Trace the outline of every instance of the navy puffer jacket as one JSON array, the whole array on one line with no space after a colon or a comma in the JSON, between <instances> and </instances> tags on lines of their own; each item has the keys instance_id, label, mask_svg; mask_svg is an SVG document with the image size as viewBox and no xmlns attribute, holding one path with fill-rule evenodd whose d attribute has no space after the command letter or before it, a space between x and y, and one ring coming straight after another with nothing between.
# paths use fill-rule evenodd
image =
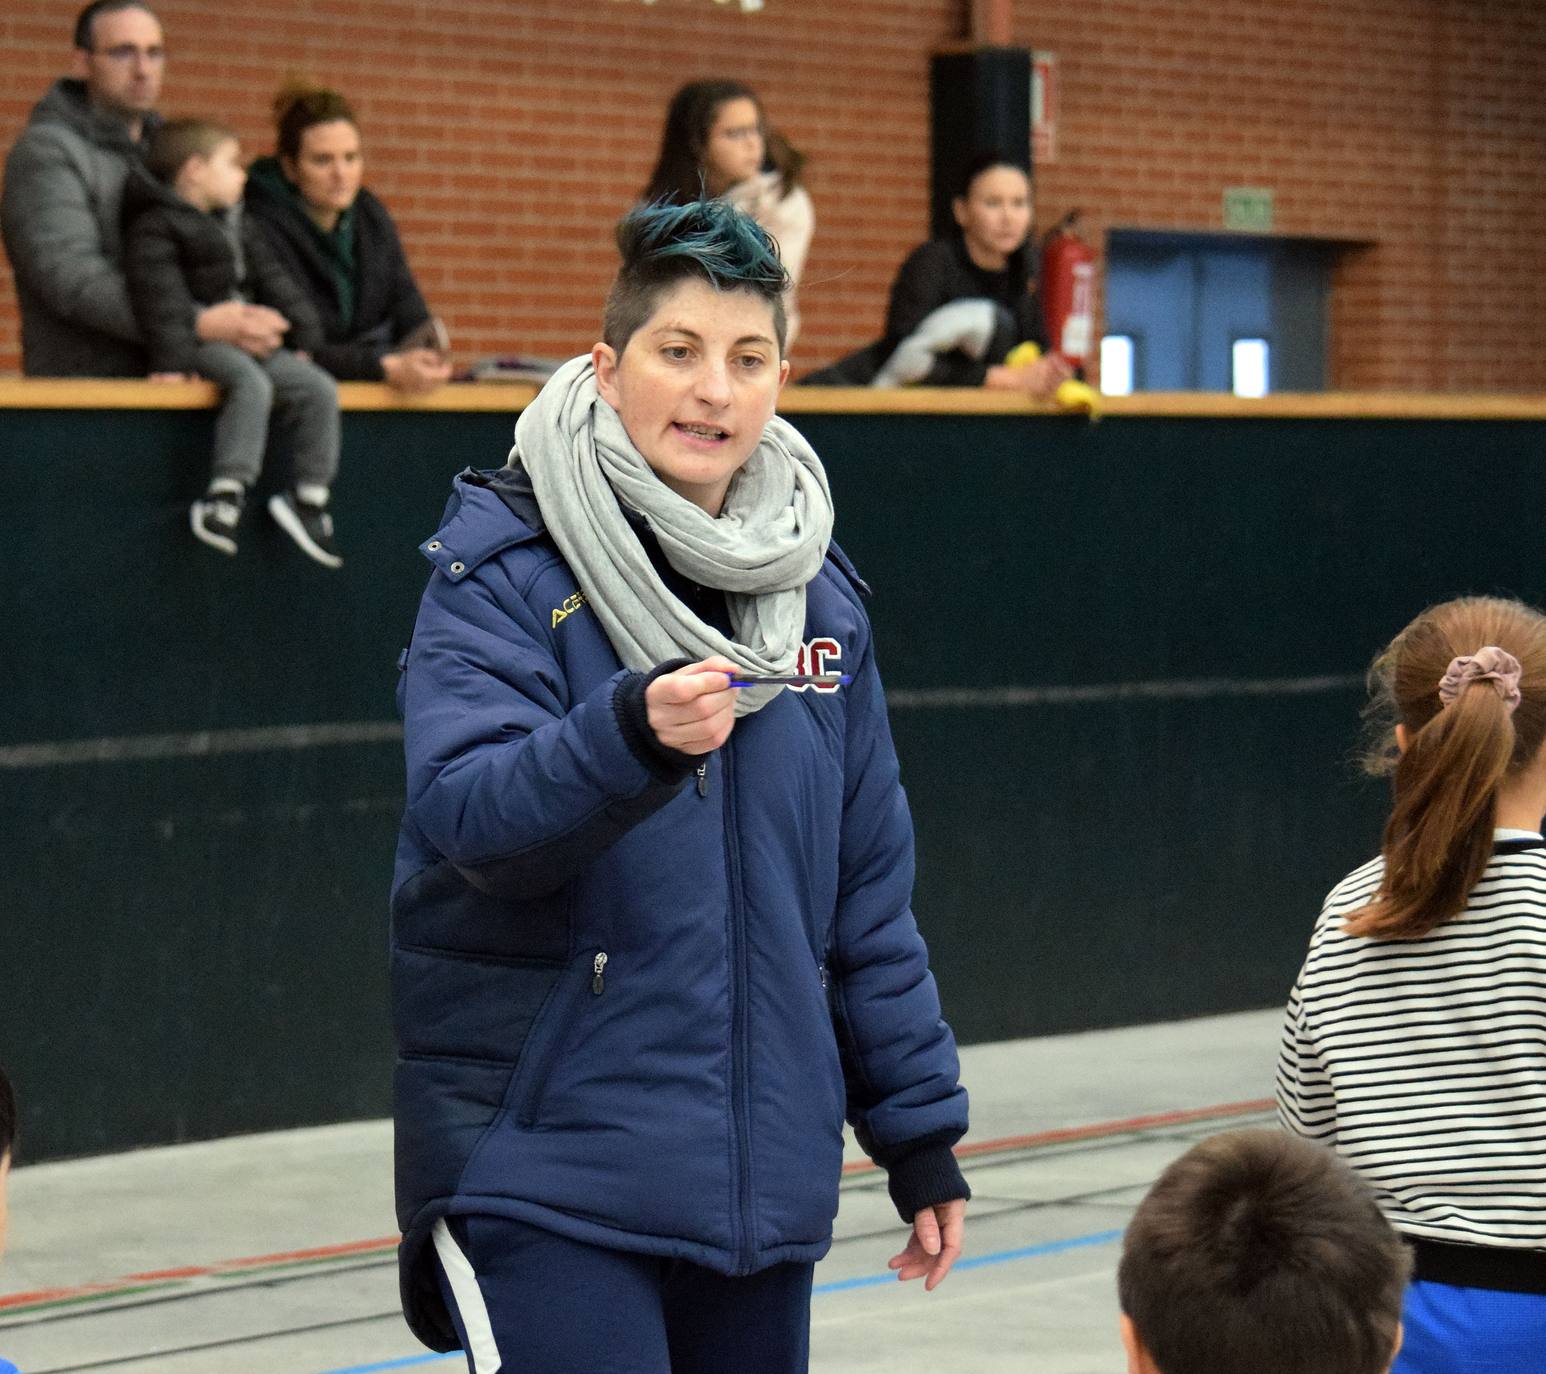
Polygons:
<instances>
[{"instance_id":1,"label":"navy puffer jacket","mask_svg":"<svg viewBox=\"0 0 1546 1374\"><path fill-rule=\"evenodd\" d=\"M845 1111L866 1149L886 1167L901 1212L968 1194L949 1148L967 1128L957 1057L911 911L913 838L855 572L835 548L809 588L806 633L827 669L855 675L844 689L789 691L736 725L728 743L696 768L639 738L643 675L625 672L516 473L459 477L441 530L421 547L434 565L401 679L409 789L393 891L392 970L395 1026L397 1191L404 1309L416 1334L434 1349L457 1344L436 1283L430 1227L443 1214L503 1214L600 1246L687 1259L731 1276L826 1253L837 1206ZM705 595L677 577L679 596Z\"/></svg>"}]
</instances>

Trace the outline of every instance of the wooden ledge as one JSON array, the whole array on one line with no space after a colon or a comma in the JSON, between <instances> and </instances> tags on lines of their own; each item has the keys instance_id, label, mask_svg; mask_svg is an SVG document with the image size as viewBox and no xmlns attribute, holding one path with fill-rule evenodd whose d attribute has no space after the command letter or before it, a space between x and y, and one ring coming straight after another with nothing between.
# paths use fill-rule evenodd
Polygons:
<instances>
[{"instance_id":1,"label":"wooden ledge","mask_svg":"<svg viewBox=\"0 0 1546 1374\"><path fill-rule=\"evenodd\" d=\"M153 383L140 380L0 378L0 409L63 409L108 410L116 409L185 410L213 408L218 398L217 388L210 382ZM342 411L446 411L455 412L520 411L535 397L538 387L528 384L480 384L450 385L423 396L404 396L382 383L349 382L338 385Z\"/></svg>"},{"instance_id":2,"label":"wooden ledge","mask_svg":"<svg viewBox=\"0 0 1546 1374\"><path fill-rule=\"evenodd\" d=\"M1102 398L1102 414L1114 417L1269 419L1295 418L1326 419L1546 420L1546 395L1369 393L1285 393L1257 399L1217 393L1154 393ZM795 388L786 389L778 408L783 413L1019 415L1053 416L1063 414L1054 405L1015 393L972 389L920 388L889 390L858 388Z\"/></svg>"},{"instance_id":3,"label":"wooden ledge","mask_svg":"<svg viewBox=\"0 0 1546 1374\"><path fill-rule=\"evenodd\" d=\"M1283 419L1546 420L1546 395L1370 393L1324 393L1285 393L1255 400L1216 393L1153 393L1103 399L1103 413L1112 417ZM784 414L983 415L1058 415L1056 408L1014 392L939 388L900 389L788 387L778 406ZM137 380L0 378L0 410L187 410L213 407L217 388L206 382L160 384ZM537 386L521 383L451 384L425 396L403 396L381 383L342 383L338 391L344 412L413 411L517 414L536 396Z\"/></svg>"}]
</instances>

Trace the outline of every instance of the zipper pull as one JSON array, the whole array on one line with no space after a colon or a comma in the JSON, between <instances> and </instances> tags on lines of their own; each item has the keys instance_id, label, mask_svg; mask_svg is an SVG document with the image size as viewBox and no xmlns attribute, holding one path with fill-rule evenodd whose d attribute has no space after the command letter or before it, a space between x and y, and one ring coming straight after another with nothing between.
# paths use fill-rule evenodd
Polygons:
<instances>
[{"instance_id":1,"label":"zipper pull","mask_svg":"<svg viewBox=\"0 0 1546 1374\"><path fill-rule=\"evenodd\" d=\"M708 787L707 774L708 764L706 759L696 767L698 796L703 797L708 797Z\"/></svg>"},{"instance_id":2,"label":"zipper pull","mask_svg":"<svg viewBox=\"0 0 1546 1374\"><path fill-rule=\"evenodd\" d=\"M608 961L608 955L604 952L598 952L595 956L593 963L593 977L591 981L591 990L593 995L600 996L604 991L604 971Z\"/></svg>"},{"instance_id":3,"label":"zipper pull","mask_svg":"<svg viewBox=\"0 0 1546 1374\"><path fill-rule=\"evenodd\" d=\"M828 986L828 970L825 961L819 964L818 969L820 984L823 990L827 990Z\"/></svg>"}]
</instances>

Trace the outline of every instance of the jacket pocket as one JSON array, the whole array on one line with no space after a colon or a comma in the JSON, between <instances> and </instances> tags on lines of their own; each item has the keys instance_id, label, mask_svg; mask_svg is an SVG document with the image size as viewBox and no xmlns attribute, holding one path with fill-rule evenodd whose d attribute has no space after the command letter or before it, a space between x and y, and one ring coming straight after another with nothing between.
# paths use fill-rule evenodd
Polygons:
<instances>
[{"instance_id":1,"label":"jacket pocket","mask_svg":"<svg viewBox=\"0 0 1546 1374\"><path fill-rule=\"evenodd\" d=\"M848 1009L842 981L829 962L825 961L819 966L819 974L826 994L846 1101L846 1114L851 1120L856 1108L867 1105L871 1096Z\"/></svg>"},{"instance_id":2,"label":"jacket pocket","mask_svg":"<svg viewBox=\"0 0 1546 1374\"><path fill-rule=\"evenodd\" d=\"M519 1086L515 1114L520 1127L531 1128L538 1123L543 1094L561 1052L573 1040L573 1028L585 1015L588 1001L606 995L608 954L604 950L594 949L581 953L559 979L527 1045L516 1078Z\"/></svg>"},{"instance_id":3,"label":"jacket pocket","mask_svg":"<svg viewBox=\"0 0 1546 1374\"><path fill-rule=\"evenodd\" d=\"M401 1055L517 1063L554 991L569 973L565 962L502 958L460 951L398 945L391 962L394 1009Z\"/></svg>"}]
</instances>

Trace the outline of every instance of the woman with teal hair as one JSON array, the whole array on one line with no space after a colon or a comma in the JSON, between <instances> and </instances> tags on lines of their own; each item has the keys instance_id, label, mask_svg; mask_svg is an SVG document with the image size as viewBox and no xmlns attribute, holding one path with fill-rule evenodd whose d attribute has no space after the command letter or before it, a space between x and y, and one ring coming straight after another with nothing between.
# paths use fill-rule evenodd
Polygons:
<instances>
[{"instance_id":1,"label":"woman with teal hair","mask_svg":"<svg viewBox=\"0 0 1546 1374\"><path fill-rule=\"evenodd\" d=\"M431 1348L466 1351L470 1371L797 1374L807 1368L812 1267L831 1245L847 1115L911 1232L890 1267L935 1288L959 1253L968 1191L951 1150L968 1124L956 1053L912 913L913 841L857 573L832 541L833 509L821 460L773 408L785 377L784 271L766 231L722 201L635 210L618 228L623 264L607 302L601 343L561 368L520 418L506 467L460 475L440 529L421 546L433 566L402 677L408 788L393 890L397 1183L404 1313Z\"/></svg>"}]
</instances>

